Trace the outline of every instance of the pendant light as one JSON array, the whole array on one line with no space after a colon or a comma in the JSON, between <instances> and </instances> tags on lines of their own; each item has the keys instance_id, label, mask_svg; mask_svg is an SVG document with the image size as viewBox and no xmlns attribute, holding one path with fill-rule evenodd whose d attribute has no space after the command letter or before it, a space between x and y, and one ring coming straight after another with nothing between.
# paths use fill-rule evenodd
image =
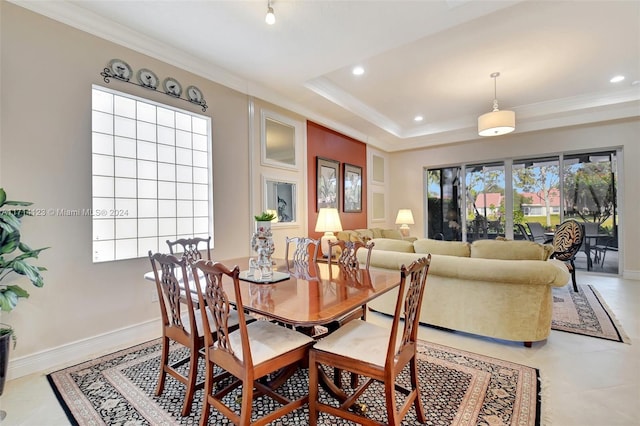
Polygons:
<instances>
[{"instance_id":1,"label":"pendant light","mask_svg":"<svg viewBox=\"0 0 640 426\"><path fill-rule=\"evenodd\" d=\"M268 6L267 13L265 17L265 21L268 25L272 25L274 24L276 20L275 16L274 11L271 5L271 0L268 0Z\"/></svg>"},{"instance_id":2,"label":"pendant light","mask_svg":"<svg viewBox=\"0 0 640 426\"><path fill-rule=\"evenodd\" d=\"M494 136L506 134L515 131L515 112L506 110L500 111L498 107L497 94L497 85L496 80L500 73L498 72L494 72L489 76L494 79L494 90L493 111L482 115L478 117L478 134L481 136Z\"/></svg>"}]
</instances>

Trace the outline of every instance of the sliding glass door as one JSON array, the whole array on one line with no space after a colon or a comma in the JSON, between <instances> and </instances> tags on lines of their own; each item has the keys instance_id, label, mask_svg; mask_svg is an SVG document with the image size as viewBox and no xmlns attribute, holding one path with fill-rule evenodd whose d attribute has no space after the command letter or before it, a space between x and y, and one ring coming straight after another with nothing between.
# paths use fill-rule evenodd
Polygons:
<instances>
[{"instance_id":1,"label":"sliding glass door","mask_svg":"<svg viewBox=\"0 0 640 426\"><path fill-rule=\"evenodd\" d=\"M505 220L505 168L503 163L470 165L465 168L466 196L465 210L466 224L466 237L469 242L479 239L494 239L498 236L504 236Z\"/></svg>"},{"instance_id":2,"label":"sliding glass door","mask_svg":"<svg viewBox=\"0 0 640 426\"><path fill-rule=\"evenodd\" d=\"M617 206L617 189L616 151L563 156L563 181L564 219L572 218L585 224L585 242L583 246L584 255L576 259L583 260L577 267L585 267L589 270L618 273L618 226L619 220Z\"/></svg>"},{"instance_id":3,"label":"sliding glass door","mask_svg":"<svg viewBox=\"0 0 640 426\"><path fill-rule=\"evenodd\" d=\"M452 241L462 241L462 225L460 212L461 192L460 177L461 167L450 167L448 168L436 169L427 171L426 174L428 225L428 238Z\"/></svg>"},{"instance_id":4,"label":"sliding glass door","mask_svg":"<svg viewBox=\"0 0 640 426\"><path fill-rule=\"evenodd\" d=\"M575 265L580 269L618 274L619 268L618 244L617 177L617 151L559 155L429 169L425 170L425 179L427 200L427 238L470 242L480 239L491 239L501 236L516 239L534 239L530 229L539 229L543 239L551 239L557 225L567 219L576 219L584 224L587 238Z\"/></svg>"},{"instance_id":5,"label":"sliding glass door","mask_svg":"<svg viewBox=\"0 0 640 426\"><path fill-rule=\"evenodd\" d=\"M559 156L554 157L514 160L512 167L513 205L513 221L518 234L522 234L521 224L527 232L534 227L533 224L538 223L548 232L552 232L560 221L561 208L560 203L560 181Z\"/></svg>"}]
</instances>

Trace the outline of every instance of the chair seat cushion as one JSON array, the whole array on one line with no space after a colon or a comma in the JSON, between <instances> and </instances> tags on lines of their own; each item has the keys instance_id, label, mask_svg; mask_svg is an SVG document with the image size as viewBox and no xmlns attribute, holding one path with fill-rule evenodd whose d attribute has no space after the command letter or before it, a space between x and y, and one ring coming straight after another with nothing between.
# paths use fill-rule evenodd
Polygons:
<instances>
[{"instance_id":1,"label":"chair seat cushion","mask_svg":"<svg viewBox=\"0 0 640 426\"><path fill-rule=\"evenodd\" d=\"M314 346L314 350L327 352L339 355L344 357L366 362L384 368L390 335L390 329L383 327L361 320L356 319L351 321L326 337L319 340ZM399 345L400 337L396 343L396 349Z\"/></svg>"},{"instance_id":2,"label":"chair seat cushion","mask_svg":"<svg viewBox=\"0 0 640 426\"><path fill-rule=\"evenodd\" d=\"M197 328L199 337L204 336L204 332L203 327L201 310L199 309L194 310L196 324ZM228 327L231 328L236 327L239 323L239 317L237 311L233 310L230 313L228 321ZM181 319L186 332L191 333L189 320L188 313L182 315ZM206 310L209 321L209 324L214 324L214 319L208 307ZM245 319L247 322L251 320L255 320L254 318L248 315L245 315Z\"/></svg>"},{"instance_id":3,"label":"chair seat cushion","mask_svg":"<svg viewBox=\"0 0 640 426\"><path fill-rule=\"evenodd\" d=\"M286 328L264 320L258 320L247 325L247 329L253 364L256 365L277 357L290 351L315 342L311 337L291 329ZM243 360L242 346L241 341L240 330L236 330L229 335L230 342L235 354L238 359Z\"/></svg>"}]
</instances>

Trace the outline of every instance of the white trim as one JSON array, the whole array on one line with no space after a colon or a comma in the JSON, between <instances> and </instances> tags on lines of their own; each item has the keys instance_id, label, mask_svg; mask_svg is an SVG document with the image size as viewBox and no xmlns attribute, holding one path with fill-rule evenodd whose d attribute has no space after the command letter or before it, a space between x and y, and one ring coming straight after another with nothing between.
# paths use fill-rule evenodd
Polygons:
<instances>
[{"instance_id":1,"label":"white trim","mask_svg":"<svg viewBox=\"0 0 640 426\"><path fill-rule=\"evenodd\" d=\"M160 318L151 320L73 342L32 354L10 360L6 380L10 380L36 373L45 373L52 371L90 359L154 339L161 337L161 327Z\"/></svg>"}]
</instances>

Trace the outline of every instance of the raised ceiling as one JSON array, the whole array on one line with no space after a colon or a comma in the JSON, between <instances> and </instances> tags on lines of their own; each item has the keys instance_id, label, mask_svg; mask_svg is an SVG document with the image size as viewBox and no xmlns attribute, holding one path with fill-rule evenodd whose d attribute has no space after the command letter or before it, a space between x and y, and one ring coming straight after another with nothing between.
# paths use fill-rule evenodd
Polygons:
<instances>
[{"instance_id":1,"label":"raised ceiling","mask_svg":"<svg viewBox=\"0 0 640 426\"><path fill-rule=\"evenodd\" d=\"M457 142L477 138L477 116L491 110L494 87L490 74L498 71L497 92L500 108L515 110L518 132L640 116L640 1L477 1L473 0L373 1L272 0L277 20L273 27L264 23L268 1L165 1L15 1L18 5L157 58L250 95L275 103L388 152ZM355 65L364 67L364 74L356 77L350 72ZM615 75L625 75L625 81L613 84L608 81ZM416 114L425 117L420 123L413 120Z\"/></svg>"}]
</instances>

